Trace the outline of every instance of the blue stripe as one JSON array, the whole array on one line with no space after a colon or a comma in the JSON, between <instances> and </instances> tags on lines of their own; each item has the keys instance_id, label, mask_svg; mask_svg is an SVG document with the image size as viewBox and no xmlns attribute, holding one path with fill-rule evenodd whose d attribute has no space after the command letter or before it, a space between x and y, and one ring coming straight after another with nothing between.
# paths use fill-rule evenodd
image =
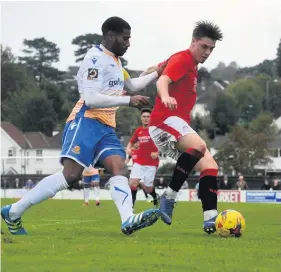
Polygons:
<instances>
[{"instance_id":1,"label":"blue stripe","mask_svg":"<svg viewBox=\"0 0 281 272\"><path fill-rule=\"evenodd\" d=\"M86 183L90 183L91 181L91 176L83 176L83 181Z\"/></svg>"},{"instance_id":2,"label":"blue stripe","mask_svg":"<svg viewBox=\"0 0 281 272\"><path fill-rule=\"evenodd\" d=\"M128 196L128 193L119 188L115 186L114 185L114 189L117 191L121 192L125 194L124 201L123 199L122 205L123 205L125 201Z\"/></svg>"},{"instance_id":3,"label":"blue stripe","mask_svg":"<svg viewBox=\"0 0 281 272\"><path fill-rule=\"evenodd\" d=\"M103 52L102 47L101 49L99 45L96 45L96 48L100 50L102 52Z\"/></svg>"}]
</instances>

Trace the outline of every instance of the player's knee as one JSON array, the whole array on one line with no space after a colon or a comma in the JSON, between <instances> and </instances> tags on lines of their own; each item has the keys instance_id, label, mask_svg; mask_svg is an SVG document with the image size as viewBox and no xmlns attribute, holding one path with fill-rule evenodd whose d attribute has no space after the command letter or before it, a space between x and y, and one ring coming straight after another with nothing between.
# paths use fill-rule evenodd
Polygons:
<instances>
[{"instance_id":1,"label":"player's knee","mask_svg":"<svg viewBox=\"0 0 281 272\"><path fill-rule=\"evenodd\" d=\"M199 142L195 148L196 150L203 154L205 154L207 149L207 144L206 146L205 140L204 142L203 140Z\"/></svg>"},{"instance_id":2,"label":"player's knee","mask_svg":"<svg viewBox=\"0 0 281 272\"><path fill-rule=\"evenodd\" d=\"M111 169L111 173L114 177L115 176L119 175L128 177L129 173L128 169L125 164L123 165L117 165L112 167Z\"/></svg>"},{"instance_id":3,"label":"player's knee","mask_svg":"<svg viewBox=\"0 0 281 272\"><path fill-rule=\"evenodd\" d=\"M66 182L70 185L71 185L79 181L81 178L82 173L78 172L66 172L65 174L64 172L64 176L66 180Z\"/></svg>"},{"instance_id":4,"label":"player's knee","mask_svg":"<svg viewBox=\"0 0 281 272\"><path fill-rule=\"evenodd\" d=\"M212 157L208 157L205 161L204 159L204 162L201 168L201 172L200 170L201 173L208 169L213 169L218 171L219 167L218 169L218 164L216 162Z\"/></svg>"}]
</instances>

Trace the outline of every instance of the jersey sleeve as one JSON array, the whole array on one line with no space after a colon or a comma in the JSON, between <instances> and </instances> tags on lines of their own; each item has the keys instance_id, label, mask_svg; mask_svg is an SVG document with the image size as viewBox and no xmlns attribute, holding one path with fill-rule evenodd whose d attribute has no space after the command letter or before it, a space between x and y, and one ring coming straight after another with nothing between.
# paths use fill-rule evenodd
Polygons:
<instances>
[{"instance_id":1,"label":"jersey sleeve","mask_svg":"<svg viewBox=\"0 0 281 272\"><path fill-rule=\"evenodd\" d=\"M134 132L134 133L131 138L130 141L131 144L135 144L138 140L138 135L137 137L138 131L138 130L137 128Z\"/></svg>"},{"instance_id":2,"label":"jersey sleeve","mask_svg":"<svg viewBox=\"0 0 281 272\"><path fill-rule=\"evenodd\" d=\"M188 71L188 66L187 68L186 62L181 55L175 55L177 56L172 56L167 62L167 64L162 74L167 76L174 82L176 82L181 79L186 75Z\"/></svg>"},{"instance_id":3,"label":"jersey sleeve","mask_svg":"<svg viewBox=\"0 0 281 272\"><path fill-rule=\"evenodd\" d=\"M81 74L79 88L80 89L82 88L83 92L87 91L88 90L92 91L95 90L98 92L102 91L104 74L105 72L105 68L102 62L102 58L97 58L100 56L90 56L92 57L85 58L82 63L80 67L80 76Z\"/></svg>"}]
</instances>

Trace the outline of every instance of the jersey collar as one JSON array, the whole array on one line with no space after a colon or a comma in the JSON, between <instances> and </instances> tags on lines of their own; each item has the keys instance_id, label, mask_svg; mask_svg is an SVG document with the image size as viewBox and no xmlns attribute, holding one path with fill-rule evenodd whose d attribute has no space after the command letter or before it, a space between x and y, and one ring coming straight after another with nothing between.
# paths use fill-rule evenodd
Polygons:
<instances>
[{"instance_id":1,"label":"jersey collar","mask_svg":"<svg viewBox=\"0 0 281 272\"><path fill-rule=\"evenodd\" d=\"M103 50L102 51L106 52L105 53L114 57L116 57L116 55L107 49L101 44L100 43L99 48Z\"/></svg>"}]
</instances>

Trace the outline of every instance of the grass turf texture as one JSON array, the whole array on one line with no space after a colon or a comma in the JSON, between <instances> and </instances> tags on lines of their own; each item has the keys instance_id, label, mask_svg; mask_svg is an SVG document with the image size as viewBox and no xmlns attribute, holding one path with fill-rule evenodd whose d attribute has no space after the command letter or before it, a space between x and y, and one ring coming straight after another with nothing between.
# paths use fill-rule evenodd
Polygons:
<instances>
[{"instance_id":1,"label":"grass turf texture","mask_svg":"<svg viewBox=\"0 0 281 272\"><path fill-rule=\"evenodd\" d=\"M130 236L126 236L121 233L119 215L113 201L102 201L100 207L96 207L92 200L88 207L82 206L83 201L71 200L49 200L30 209L24 216L24 226L28 232L28 236L13 236L9 234L6 225L2 220L2 262L2 272L26 271L30 272L65 271L85 272L90 271L201 271L274 271L281 267L280 248L281 243L280 234L280 205L272 204L219 203L219 210L229 208L239 210L246 219L246 231L241 238L222 238L215 235L206 235L202 229L202 215L200 203L184 202L177 203L172 225L168 226L159 220L154 226L139 231ZM137 212L153 207L151 203L141 201L136 203ZM2 200L2 205L13 202L13 200Z\"/></svg>"}]
</instances>

